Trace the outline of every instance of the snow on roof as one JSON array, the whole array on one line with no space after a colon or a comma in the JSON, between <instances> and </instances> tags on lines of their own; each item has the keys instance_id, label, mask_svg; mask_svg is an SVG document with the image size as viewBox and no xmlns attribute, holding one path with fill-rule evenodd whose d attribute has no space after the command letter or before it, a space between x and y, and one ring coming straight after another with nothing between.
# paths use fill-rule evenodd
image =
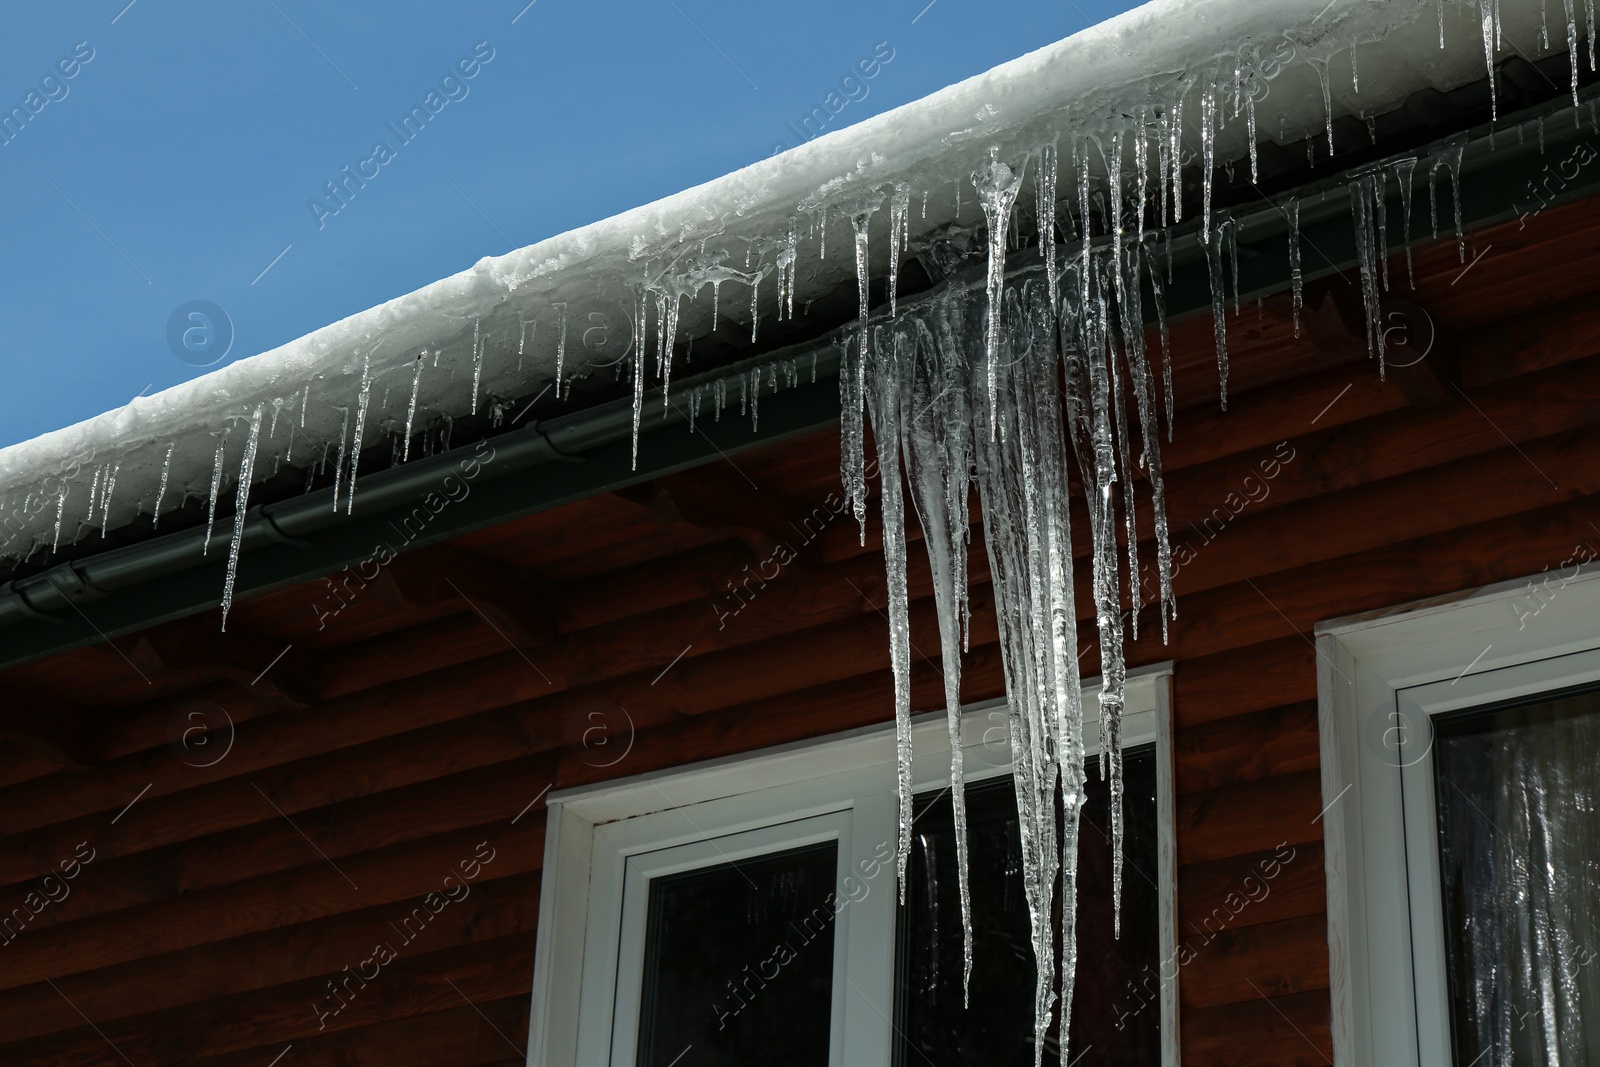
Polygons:
<instances>
[{"instance_id":1,"label":"snow on roof","mask_svg":"<svg viewBox=\"0 0 1600 1067\"><path fill-rule=\"evenodd\" d=\"M0 450L0 555L16 559L180 506L185 498L232 499L249 438L260 437L253 474L268 477L281 465L355 465L356 446L418 432L430 417L459 417L505 397L530 396L555 378L590 374L627 351L629 334L586 346L581 328L595 309L645 324L668 317L669 341L707 332L714 306L705 289L720 289L720 315L750 328L753 289L761 315L775 315L784 278L801 299L830 292L856 271L849 218L894 202L913 239L955 220L962 185L967 195L960 219L979 220L970 177L993 149L1016 161L1052 143L1069 159L1075 147L1185 107L1182 153L1201 155L1205 97L1254 113L1218 115L1215 162L1243 158L1254 126L1260 137L1292 142L1322 129L1332 116L1381 113L1422 87L1450 89L1485 76L1485 45L1474 0L1264 0L1247 4L1202 0L1158 0L929 96L686 191L500 256L278 347L70 427ZM1500 0L1502 37L1532 53L1541 13L1533 0ZM887 220L869 249L870 266L888 268ZM634 345L631 357L649 373L658 347Z\"/></svg>"}]
</instances>

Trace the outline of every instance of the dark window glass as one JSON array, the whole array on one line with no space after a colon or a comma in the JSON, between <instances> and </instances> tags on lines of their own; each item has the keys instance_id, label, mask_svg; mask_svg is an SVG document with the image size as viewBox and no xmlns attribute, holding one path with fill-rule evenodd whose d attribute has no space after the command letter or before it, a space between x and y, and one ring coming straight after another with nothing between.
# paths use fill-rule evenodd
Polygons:
<instances>
[{"instance_id":1,"label":"dark window glass","mask_svg":"<svg viewBox=\"0 0 1600 1067\"><path fill-rule=\"evenodd\" d=\"M1483 1067L1514 1063L1577 1065L1600 1061L1600 755L1600 694L1589 690L1436 717L1435 784L1444 926L1456 1064Z\"/></svg>"},{"instance_id":2,"label":"dark window glass","mask_svg":"<svg viewBox=\"0 0 1600 1067\"><path fill-rule=\"evenodd\" d=\"M837 843L826 843L650 880L637 1063L642 1067L825 1067L829 1056L834 948L833 896L837 875Z\"/></svg>"},{"instance_id":3,"label":"dark window glass","mask_svg":"<svg viewBox=\"0 0 1600 1067\"><path fill-rule=\"evenodd\" d=\"M947 793L918 800L913 859L899 930L897 996L899 1067L1031 1067L1034 1062L1033 1001L1035 968L1022 872L1018 816L1013 785L1008 778L970 785L967 790L974 955L969 1006L963 1007L960 917L951 803ZM1069 1038L1071 1067L1111 1064L1127 1067L1159 1063L1158 956L1159 952L1155 758L1153 745L1125 752L1125 855L1120 939L1113 939L1109 790L1091 762L1088 799L1081 817L1078 905L1078 962ZM1058 1022L1046 1039L1045 1063L1060 1063Z\"/></svg>"}]
</instances>

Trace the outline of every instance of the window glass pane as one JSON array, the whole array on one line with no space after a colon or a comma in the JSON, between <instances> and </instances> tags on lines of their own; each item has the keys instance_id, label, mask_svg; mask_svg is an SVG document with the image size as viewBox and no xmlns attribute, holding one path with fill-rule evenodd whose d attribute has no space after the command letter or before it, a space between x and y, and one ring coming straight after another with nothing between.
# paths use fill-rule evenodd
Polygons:
<instances>
[{"instance_id":1,"label":"window glass pane","mask_svg":"<svg viewBox=\"0 0 1600 1067\"><path fill-rule=\"evenodd\" d=\"M837 875L837 842L832 842L655 878L650 881L637 1064L641 1067L704 1067L708 1065L762 1065L766 1067L826 1067L829 1054L834 948L833 894Z\"/></svg>"},{"instance_id":2,"label":"window glass pane","mask_svg":"<svg viewBox=\"0 0 1600 1067\"><path fill-rule=\"evenodd\" d=\"M1600 887L1600 818L1595 810L1600 788L1600 699L1593 691L1437 717L1435 774L1447 963L1451 992L1456 1064L1482 1067L1515 1063L1575 1065L1600 1062Z\"/></svg>"},{"instance_id":3,"label":"window glass pane","mask_svg":"<svg viewBox=\"0 0 1600 1067\"><path fill-rule=\"evenodd\" d=\"M899 1067L1032 1067L1034 966L1028 909L1022 878L1019 825L1010 778L968 785L970 872L975 952L968 1007L963 1007L961 937L951 802L947 793L918 799L913 859L900 926L897 989ZM1071 1067L1111 1064L1127 1067L1159 1063L1158 956L1159 952L1155 757L1152 745L1125 752L1125 858L1120 939L1112 935L1109 791L1091 760L1088 801L1081 816L1077 940L1079 955L1069 1043ZM1046 1043L1045 1063L1059 1063L1059 1036L1053 1029Z\"/></svg>"}]
</instances>

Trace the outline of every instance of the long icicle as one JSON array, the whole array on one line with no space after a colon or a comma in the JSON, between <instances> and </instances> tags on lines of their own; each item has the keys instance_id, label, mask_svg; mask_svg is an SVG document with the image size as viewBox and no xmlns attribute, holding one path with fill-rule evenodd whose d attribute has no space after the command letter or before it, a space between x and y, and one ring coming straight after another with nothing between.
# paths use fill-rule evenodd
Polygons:
<instances>
[{"instance_id":1,"label":"long icicle","mask_svg":"<svg viewBox=\"0 0 1600 1067\"><path fill-rule=\"evenodd\" d=\"M998 160L998 148L990 147L990 161L973 173L972 178L987 225L988 238L987 273L988 323L986 331L986 373L991 404L995 402L995 385L1001 333L1001 301L1004 284L1005 260L1005 235L1010 216L1023 175L1013 173L1010 167ZM994 428L994 413L991 411L990 426Z\"/></svg>"},{"instance_id":2,"label":"long icicle","mask_svg":"<svg viewBox=\"0 0 1600 1067\"><path fill-rule=\"evenodd\" d=\"M223 465L226 447L226 434L224 433L215 450L214 467L210 493L208 499L207 528L202 550L203 556L208 553L214 525L217 501L220 490ZM94 490L91 486L91 515L93 506Z\"/></svg>"},{"instance_id":3,"label":"long icicle","mask_svg":"<svg viewBox=\"0 0 1600 1067\"><path fill-rule=\"evenodd\" d=\"M353 431L347 489L346 514L352 514L358 467L360 461L364 428L369 406L372 381L369 352L364 361L362 378L358 400L357 413Z\"/></svg>"},{"instance_id":4,"label":"long icicle","mask_svg":"<svg viewBox=\"0 0 1600 1067\"><path fill-rule=\"evenodd\" d=\"M962 923L964 1005L968 1002L972 964L972 932L968 864L967 820L961 738L961 652L967 576L966 546L968 529L965 511L969 483L971 414L959 364L943 358L938 344L922 320L913 320L911 336L898 335L895 342L908 348L901 357L904 454L907 479L922 528L933 578L941 641L940 669L943 676L951 757L951 796L957 855L957 881Z\"/></svg>"},{"instance_id":5,"label":"long icicle","mask_svg":"<svg viewBox=\"0 0 1600 1067\"><path fill-rule=\"evenodd\" d=\"M1162 358L1163 391L1164 397L1168 442L1172 440L1174 421L1174 395L1170 335L1167 316L1164 291L1156 250L1157 246L1155 235L1151 233L1144 258L1151 286L1157 319Z\"/></svg>"},{"instance_id":6,"label":"long icicle","mask_svg":"<svg viewBox=\"0 0 1600 1067\"><path fill-rule=\"evenodd\" d=\"M1301 312L1303 308L1303 278L1301 260L1299 216L1300 204L1298 198L1291 198L1288 202L1285 213L1288 224L1288 252L1291 281L1293 326L1295 338L1299 339L1301 331Z\"/></svg>"},{"instance_id":7,"label":"long icicle","mask_svg":"<svg viewBox=\"0 0 1600 1067\"><path fill-rule=\"evenodd\" d=\"M227 619L233 600L239 558L247 515L248 499L259 441L264 406L258 404L253 413L249 435L246 442L238 477L234 531L230 543L224 588L221 601L221 629L225 632Z\"/></svg>"},{"instance_id":8,"label":"long icicle","mask_svg":"<svg viewBox=\"0 0 1600 1067\"><path fill-rule=\"evenodd\" d=\"M900 398L900 353L894 344L880 341L869 401L879 468L884 550L887 573L888 614L895 697L899 815L896 860L901 905L904 901L911 845L912 811L912 745L910 715L910 656L909 611L906 578L905 514L898 458L901 438Z\"/></svg>"},{"instance_id":9,"label":"long icicle","mask_svg":"<svg viewBox=\"0 0 1600 1067\"><path fill-rule=\"evenodd\" d=\"M1231 225L1231 220L1222 219L1215 228L1197 235L1201 241L1208 267L1214 334L1219 376L1220 406L1225 412L1227 408L1228 353L1227 348L1225 303L1226 293L1224 254L1227 228Z\"/></svg>"}]
</instances>

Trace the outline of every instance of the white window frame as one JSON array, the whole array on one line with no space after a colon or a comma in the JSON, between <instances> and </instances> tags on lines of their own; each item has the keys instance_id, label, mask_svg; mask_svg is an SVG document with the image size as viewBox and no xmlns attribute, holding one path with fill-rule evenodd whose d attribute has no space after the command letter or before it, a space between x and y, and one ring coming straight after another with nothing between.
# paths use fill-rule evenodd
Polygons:
<instances>
[{"instance_id":1,"label":"white window frame","mask_svg":"<svg viewBox=\"0 0 1600 1067\"><path fill-rule=\"evenodd\" d=\"M848 902L836 909L834 1007L830 1064L888 1063L891 1054L897 887L892 855L897 819L894 724L890 723L549 795L527 1063L541 1067L631 1067L638 989L618 989L637 977L643 924L632 913L642 905L638 876L705 865L719 849L736 859L823 840L839 840L839 872ZM1159 926L1162 959L1177 953L1175 816L1170 662L1129 671L1123 747L1156 744ZM963 761L969 782L1011 773L1003 700L963 709ZM913 719L913 782L918 793L949 784L949 734L942 710ZM1177 982L1161 983L1162 1067L1176 1067L1178 1060ZM1087 751L1098 752L1096 679L1084 686Z\"/></svg>"},{"instance_id":2,"label":"white window frame","mask_svg":"<svg viewBox=\"0 0 1600 1067\"><path fill-rule=\"evenodd\" d=\"M1449 1067L1452 1053L1433 786L1432 716L1600 681L1600 571L1571 568L1463 594L1323 624L1317 628L1320 747L1328 910L1334 1061L1340 1067L1378 1063L1400 1067Z\"/></svg>"}]
</instances>

